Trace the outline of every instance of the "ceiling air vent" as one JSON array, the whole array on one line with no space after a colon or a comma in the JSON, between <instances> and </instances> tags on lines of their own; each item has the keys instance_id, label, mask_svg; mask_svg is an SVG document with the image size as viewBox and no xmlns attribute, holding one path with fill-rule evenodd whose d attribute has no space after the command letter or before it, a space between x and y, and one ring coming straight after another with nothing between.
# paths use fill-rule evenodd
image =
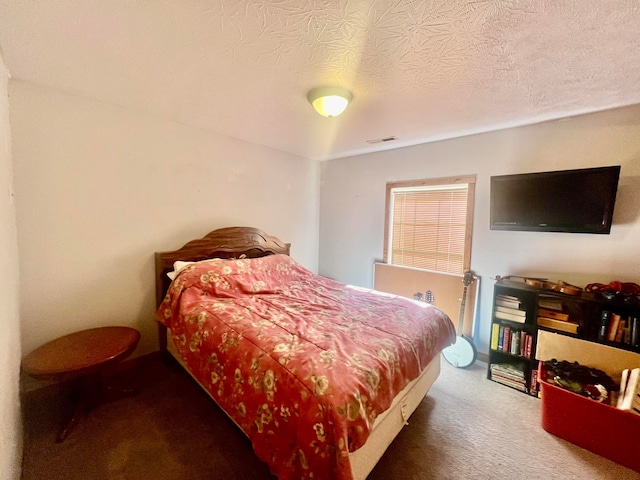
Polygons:
<instances>
[{"instance_id":1,"label":"ceiling air vent","mask_svg":"<svg viewBox=\"0 0 640 480\"><path fill-rule=\"evenodd\" d=\"M388 142L397 140L398 138L394 136L390 136L390 137L381 138L379 139L367 140L367 143L372 144L374 144Z\"/></svg>"}]
</instances>

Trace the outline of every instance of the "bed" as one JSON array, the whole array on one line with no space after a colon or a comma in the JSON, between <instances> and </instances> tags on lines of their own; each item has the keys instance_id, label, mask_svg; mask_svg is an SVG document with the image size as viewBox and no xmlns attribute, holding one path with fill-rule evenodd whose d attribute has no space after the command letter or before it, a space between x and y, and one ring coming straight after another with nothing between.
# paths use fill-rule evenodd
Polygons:
<instances>
[{"instance_id":1,"label":"bed","mask_svg":"<svg viewBox=\"0 0 640 480\"><path fill-rule=\"evenodd\" d=\"M291 245L250 226L218 229L173 251L156 253L156 292L160 351L175 358L251 441L256 455L268 464L272 473L281 479L365 479L440 373L440 351L455 341L455 329L446 314L431 305L344 284L311 273L289 256Z\"/></svg>"}]
</instances>

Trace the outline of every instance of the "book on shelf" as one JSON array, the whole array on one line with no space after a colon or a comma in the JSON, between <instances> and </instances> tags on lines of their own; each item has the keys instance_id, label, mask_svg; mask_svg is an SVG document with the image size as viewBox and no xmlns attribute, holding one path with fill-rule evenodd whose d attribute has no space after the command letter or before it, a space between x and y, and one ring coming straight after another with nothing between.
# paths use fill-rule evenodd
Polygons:
<instances>
[{"instance_id":1,"label":"book on shelf","mask_svg":"<svg viewBox=\"0 0 640 480\"><path fill-rule=\"evenodd\" d=\"M614 342L621 343L623 342L624 330L625 332L626 324L626 319L622 318L619 321L619 322L616 334L614 340Z\"/></svg>"},{"instance_id":2,"label":"book on shelf","mask_svg":"<svg viewBox=\"0 0 640 480\"><path fill-rule=\"evenodd\" d=\"M495 306L501 306L509 308L520 309L520 300L516 297L512 296L500 295L495 296Z\"/></svg>"},{"instance_id":3,"label":"book on shelf","mask_svg":"<svg viewBox=\"0 0 640 480\"><path fill-rule=\"evenodd\" d=\"M504 326L503 334L502 351L505 352L510 352L511 336L511 328L508 326Z\"/></svg>"},{"instance_id":4,"label":"book on shelf","mask_svg":"<svg viewBox=\"0 0 640 480\"><path fill-rule=\"evenodd\" d=\"M602 343L606 342L622 344L633 346L633 328L634 317L625 318L620 315L619 314L607 311L603 311L601 324L598 334L598 341ZM638 327L638 322L636 319L636 330ZM605 330L605 322L606 324L606 333L602 334Z\"/></svg>"},{"instance_id":5,"label":"book on shelf","mask_svg":"<svg viewBox=\"0 0 640 480\"><path fill-rule=\"evenodd\" d=\"M522 316L518 314L509 313L501 311L495 310L494 311L494 316L499 319L504 320L506 320L519 323L525 323L526 321L526 316Z\"/></svg>"},{"instance_id":6,"label":"book on shelf","mask_svg":"<svg viewBox=\"0 0 640 480\"><path fill-rule=\"evenodd\" d=\"M526 355L526 347L527 339L528 339L530 335L526 332L525 331L521 331L520 333L519 350L518 354L523 357L527 356Z\"/></svg>"},{"instance_id":7,"label":"book on shelf","mask_svg":"<svg viewBox=\"0 0 640 480\"><path fill-rule=\"evenodd\" d=\"M540 326L558 331L575 334L577 334L578 324L573 322L563 321L545 317L537 316L537 322L538 326Z\"/></svg>"},{"instance_id":8,"label":"book on shelf","mask_svg":"<svg viewBox=\"0 0 640 480\"><path fill-rule=\"evenodd\" d=\"M492 373L499 373L504 376L512 379L517 381L524 380L525 376L524 370L519 366L509 363L495 363L491 365L491 369Z\"/></svg>"},{"instance_id":9,"label":"book on shelf","mask_svg":"<svg viewBox=\"0 0 640 480\"><path fill-rule=\"evenodd\" d=\"M530 394L533 395L537 396L539 391L538 374L538 370L536 369L532 369L531 371L530 388Z\"/></svg>"},{"instance_id":10,"label":"book on shelf","mask_svg":"<svg viewBox=\"0 0 640 480\"><path fill-rule=\"evenodd\" d=\"M543 308L538 308L538 315L548 318L551 318L564 321L569 321L569 314L560 311Z\"/></svg>"},{"instance_id":11,"label":"book on shelf","mask_svg":"<svg viewBox=\"0 0 640 480\"><path fill-rule=\"evenodd\" d=\"M608 310L602 310L599 328L598 333L598 341L603 342L607 339L607 335L612 315L612 312Z\"/></svg>"},{"instance_id":12,"label":"book on shelf","mask_svg":"<svg viewBox=\"0 0 640 480\"><path fill-rule=\"evenodd\" d=\"M511 336L510 353L516 355L520 355L520 348L521 332L516 330L514 330L511 334Z\"/></svg>"},{"instance_id":13,"label":"book on shelf","mask_svg":"<svg viewBox=\"0 0 640 480\"><path fill-rule=\"evenodd\" d=\"M526 314L526 311L514 308L506 307L498 305L495 306L495 311L498 312L502 312L520 316L525 318Z\"/></svg>"},{"instance_id":14,"label":"book on shelf","mask_svg":"<svg viewBox=\"0 0 640 480\"><path fill-rule=\"evenodd\" d=\"M518 296L512 295L501 294L497 294L496 297L498 299L512 302L520 304L520 300Z\"/></svg>"},{"instance_id":15,"label":"book on shelf","mask_svg":"<svg viewBox=\"0 0 640 480\"><path fill-rule=\"evenodd\" d=\"M518 330L496 323L492 324L491 349L493 350L508 353L526 358L531 358L533 338L531 334L522 330Z\"/></svg>"},{"instance_id":16,"label":"book on shelf","mask_svg":"<svg viewBox=\"0 0 640 480\"><path fill-rule=\"evenodd\" d=\"M533 339L532 335L528 334L526 342L525 349L524 357L529 358L533 357L532 356L532 347Z\"/></svg>"},{"instance_id":17,"label":"book on shelf","mask_svg":"<svg viewBox=\"0 0 640 480\"><path fill-rule=\"evenodd\" d=\"M500 298L513 301L518 302L520 301L519 297L515 295L497 294L497 298Z\"/></svg>"},{"instance_id":18,"label":"book on shelf","mask_svg":"<svg viewBox=\"0 0 640 480\"><path fill-rule=\"evenodd\" d=\"M621 318L621 316L613 312L610 317L610 321L607 329L607 333L606 340L611 342L615 341L619 325Z\"/></svg>"},{"instance_id":19,"label":"book on shelf","mask_svg":"<svg viewBox=\"0 0 640 480\"><path fill-rule=\"evenodd\" d=\"M562 301L556 298L548 297L542 297L538 299L538 307L562 312L563 308Z\"/></svg>"},{"instance_id":20,"label":"book on shelf","mask_svg":"<svg viewBox=\"0 0 640 480\"><path fill-rule=\"evenodd\" d=\"M636 316L632 316L630 319L630 345L635 348L640 347L640 318Z\"/></svg>"},{"instance_id":21,"label":"book on shelf","mask_svg":"<svg viewBox=\"0 0 640 480\"><path fill-rule=\"evenodd\" d=\"M620 336L620 331L618 331L616 338L614 341L635 348L640 347L640 321L638 316L635 315L631 315L626 318L622 318L620 321L620 325L618 330L623 329L620 341L618 339Z\"/></svg>"},{"instance_id":22,"label":"book on shelf","mask_svg":"<svg viewBox=\"0 0 640 480\"><path fill-rule=\"evenodd\" d=\"M493 323L492 326L492 330L490 348L493 350L498 350L500 331L500 324L498 323Z\"/></svg>"},{"instance_id":23,"label":"book on shelf","mask_svg":"<svg viewBox=\"0 0 640 480\"><path fill-rule=\"evenodd\" d=\"M499 363L497 364L492 364L490 368L491 374L491 379L495 381L522 391L526 391L525 372L511 364Z\"/></svg>"}]
</instances>

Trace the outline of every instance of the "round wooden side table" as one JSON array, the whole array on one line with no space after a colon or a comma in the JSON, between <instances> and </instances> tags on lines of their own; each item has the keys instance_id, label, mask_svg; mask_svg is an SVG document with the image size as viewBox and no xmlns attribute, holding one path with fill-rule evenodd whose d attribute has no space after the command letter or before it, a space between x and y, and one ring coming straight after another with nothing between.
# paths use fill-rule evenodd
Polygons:
<instances>
[{"instance_id":1,"label":"round wooden side table","mask_svg":"<svg viewBox=\"0 0 640 480\"><path fill-rule=\"evenodd\" d=\"M131 354L135 350L141 334L134 328L118 326L109 326L90 329L77 332L56 339L37 348L23 359L22 364L24 372L37 379L59 381L71 381L73 398L75 406L72 414L55 439L57 443L64 441L80 416L101 403L132 393L134 391L123 391L116 394L107 395L101 381L101 375L111 367Z\"/></svg>"}]
</instances>

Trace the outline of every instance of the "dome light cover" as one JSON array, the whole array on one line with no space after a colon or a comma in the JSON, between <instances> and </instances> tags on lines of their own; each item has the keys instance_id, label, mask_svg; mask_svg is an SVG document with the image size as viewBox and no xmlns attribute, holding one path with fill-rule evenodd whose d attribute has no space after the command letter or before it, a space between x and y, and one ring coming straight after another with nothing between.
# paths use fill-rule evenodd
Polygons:
<instances>
[{"instance_id":1,"label":"dome light cover","mask_svg":"<svg viewBox=\"0 0 640 480\"><path fill-rule=\"evenodd\" d=\"M318 113L326 117L334 117L340 115L346 108L352 99L352 93L343 88L331 86L313 88L307 95L308 100Z\"/></svg>"}]
</instances>

